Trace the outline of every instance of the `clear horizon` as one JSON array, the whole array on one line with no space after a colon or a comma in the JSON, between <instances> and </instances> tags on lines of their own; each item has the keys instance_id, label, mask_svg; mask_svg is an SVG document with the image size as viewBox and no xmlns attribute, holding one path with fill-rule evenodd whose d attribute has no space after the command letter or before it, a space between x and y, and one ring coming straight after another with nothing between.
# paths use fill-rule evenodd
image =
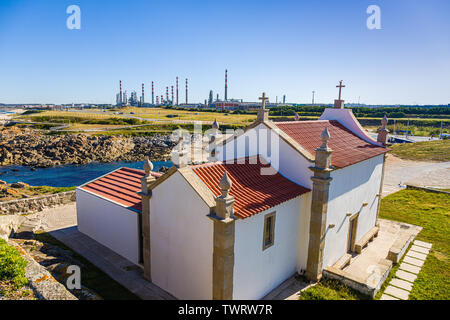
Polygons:
<instances>
[{"instance_id":1,"label":"clear horizon","mask_svg":"<svg viewBox=\"0 0 450 320\"><path fill-rule=\"evenodd\" d=\"M184 101L184 80L189 78L189 102L204 102L210 90L224 98L224 71L228 69L228 98L256 101L264 90L273 102L286 94L286 102L311 103L313 89L316 93L316 103L330 104L338 96L337 83L344 79L343 99L348 103L359 103L381 105L448 105L450 101L450 18L450 2L444 0L424 1L362 1L350 0L338 2L327 0L316 3L293 1L228 1L224 3L213 1L100 1L2 0L0 4L0 69L3 75L0 79L0 103L8 104L21 103L63 104L76 103L115 103L115 96L119 89L119 80L123 81L124 90L140 93L141 83L146 85L146 102L151 102L151 82L155 81L155 94L165 96L166 86L175 85L175 78L179 76L180 90L180 103ZM369 30L366 25L368 5L377 4L381 10L381 30ZM66 8L77 4L81 10L81 30L68 30Z\"/></svg>"}]
</instances>

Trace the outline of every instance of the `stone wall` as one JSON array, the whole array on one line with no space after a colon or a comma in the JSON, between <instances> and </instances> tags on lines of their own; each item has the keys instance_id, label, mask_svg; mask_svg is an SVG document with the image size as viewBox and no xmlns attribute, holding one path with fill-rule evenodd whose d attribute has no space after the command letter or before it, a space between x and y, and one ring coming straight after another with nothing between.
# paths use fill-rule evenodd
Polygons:
<instances>
[{"instance_id":1,"label":"stone wall","mask_svg":"<svg viewBox=\"0 0 450 320\"><path fill-rule=\"evenodd\" d=\"M29 282L29 286L33 289L34 293L39 300L78 300L72 293L68 291L64 285L60 283L42 266L33 259L21 246L14 242L10 241L7 244L14 246L28 263L25 269L25 275Z\"/></svg>"},{"instance_id":2,"label":"stone wall","mask_svg":"<svg viewBox=\"0 0 450 320\"><path fill-rule=\"evenodd\" d=\"M34 213L39 212L45 209L74 202L76 200L75 195L75 191L69 191L69 192L40 196L38 197L28 198L3 202L0 202L0 215L18 215Z\"/></svg>"}]
</instances>

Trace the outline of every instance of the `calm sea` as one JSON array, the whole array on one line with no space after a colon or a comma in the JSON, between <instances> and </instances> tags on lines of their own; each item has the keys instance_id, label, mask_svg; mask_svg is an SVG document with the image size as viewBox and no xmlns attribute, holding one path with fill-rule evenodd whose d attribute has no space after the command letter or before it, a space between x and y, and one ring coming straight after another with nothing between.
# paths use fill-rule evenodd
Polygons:
<instances>
[{"instance_id":1,"label":"calm sea","mask_svg":"<svg viewBox=\"0 0 450 320\"><path fill-rule=\"evenodd\" d=\"M49 168L36 168L36 171L32 171L30 168L21 166L6 166L0 167L0 179L8 183L23 182L33 186L40 186L65 187L78 186L121 167L128 167L138 169L143 169L144 161L139 162L123 162L101 163L93 163L85 165L68 165ZM174 165L169 161L167 162L153 162L154 167L154 171L158 171L162 166L171 167Z\"/></svg>"}]
</instances>

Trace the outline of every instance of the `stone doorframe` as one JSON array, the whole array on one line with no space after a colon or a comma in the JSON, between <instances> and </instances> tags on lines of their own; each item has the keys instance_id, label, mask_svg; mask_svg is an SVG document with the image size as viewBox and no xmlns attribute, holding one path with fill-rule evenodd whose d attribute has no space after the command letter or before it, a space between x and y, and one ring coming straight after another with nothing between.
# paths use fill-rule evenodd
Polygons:
<instances>
[{"instance_id":1,"label":"stone doorframe","mask_svg":"<svg viewBox=\"0 0 450 320\"><path fill-rule=\"evenodd\" d=\"M355 249L356 237L358 225L359 212L350 217L349 222L349 226L347 242L347 252L352 251L350 252L354 252ZM350 247L349 245L349 239L351 239ZM352 223L353 221L353 225Z\"/></svg>"}]
</instances>

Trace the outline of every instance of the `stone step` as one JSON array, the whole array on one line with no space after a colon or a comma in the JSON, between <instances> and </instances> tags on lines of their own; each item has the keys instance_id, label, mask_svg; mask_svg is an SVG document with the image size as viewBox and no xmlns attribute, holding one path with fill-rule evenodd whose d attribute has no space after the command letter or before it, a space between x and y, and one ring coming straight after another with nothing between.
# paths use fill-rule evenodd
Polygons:
<instances>
[{"instance_id":1,"label":"stone step","mask_svg":"<svg viewBox=\"0 0 450 320\"><path fill-rule=\"evenodd\" d=\"M407 256L406 255L402 261L412 265L419 267L422 267L425 261L421 260Z\"/></svg>"},{"instance_id":2,"label":"stone step","mask_svg":"<svg viewBox=\"0 0 450 320\"><path fill-rule=\"evenodd\" d=\"M414 244L415 245L429 249L431 249L432 245L433 244L425 242L418 240L416 240L413 242Z\"/></svg>"},{"instance_id":3,"label":"stone step","mask_svg":"<svg viewBox=\"0 0 450 320\"><path fill-rule=\"evenodd\" d=\"M384 293L400 299L403 300L407 300L409 295L409 292L405 290L389 285L385 290Z\"/></svg>"},{"instance_id":4,"label":"stone step","mask_svg":"<svg viewBox=\"0 0 450 320\"><path fill-rule=\"evenodd\" d=\"M412 290L413 284L407 281L395 278L391 280L389 284L390 285L403 289L409 292L410 291Z\"/></svg>"},{"instance_id":5,"label":"stone step","mask_svg":"<svg viewBox=\"0 0 450 320\"><path fill-rule=\"evenodd\" d=\"M381 295L380 300L401 300L399 299L394 297L386 294L382 294L382 297Z\"/></svg>"},{"instance_id":6,"label":"stone step","mask_svg":"<svg viewBox=\"0 0 450 320\"><path fill-rule=\"evenodd\" d=\"M410 250L414 250L413 251L425 254L428 254L430 250L430 249L425 248L420 246L414 245L412 245L410 249Z\"/></svg>"},{"instance_id":7,"label":"stone step","mask_svg":"<svg viewBox=\"0 0 450 320\"><path fill-rule=\"evenodd\" d=\"M402 262L399 267L400 269L405 271L410 272L417 275L420 272L421 268L412 265L405 262Z\"/></svg>"},{"instance_id":8,"label":"stone step","mask_svg":"<svg viewBox=\"0 0 450 320\"><path fill-rule=\"evenodd\" d=\"M420 253L413 251L409 250L406 254L406 256L409 256L420 260L425 261L427 256L426 254Z\"/></svg>"},{"instance_id":9,"label":"stone step","mask_svg":"<svg viewBox=\"0 0 450 320\"><path fill-rule=\"evenodd\" d=\"M400 279L408 281L412 283L414 282L417 277L417 276L411 273L401 270L397 270L396 275L396 277L400 278Z\"/></svg>"}]
</instances>

